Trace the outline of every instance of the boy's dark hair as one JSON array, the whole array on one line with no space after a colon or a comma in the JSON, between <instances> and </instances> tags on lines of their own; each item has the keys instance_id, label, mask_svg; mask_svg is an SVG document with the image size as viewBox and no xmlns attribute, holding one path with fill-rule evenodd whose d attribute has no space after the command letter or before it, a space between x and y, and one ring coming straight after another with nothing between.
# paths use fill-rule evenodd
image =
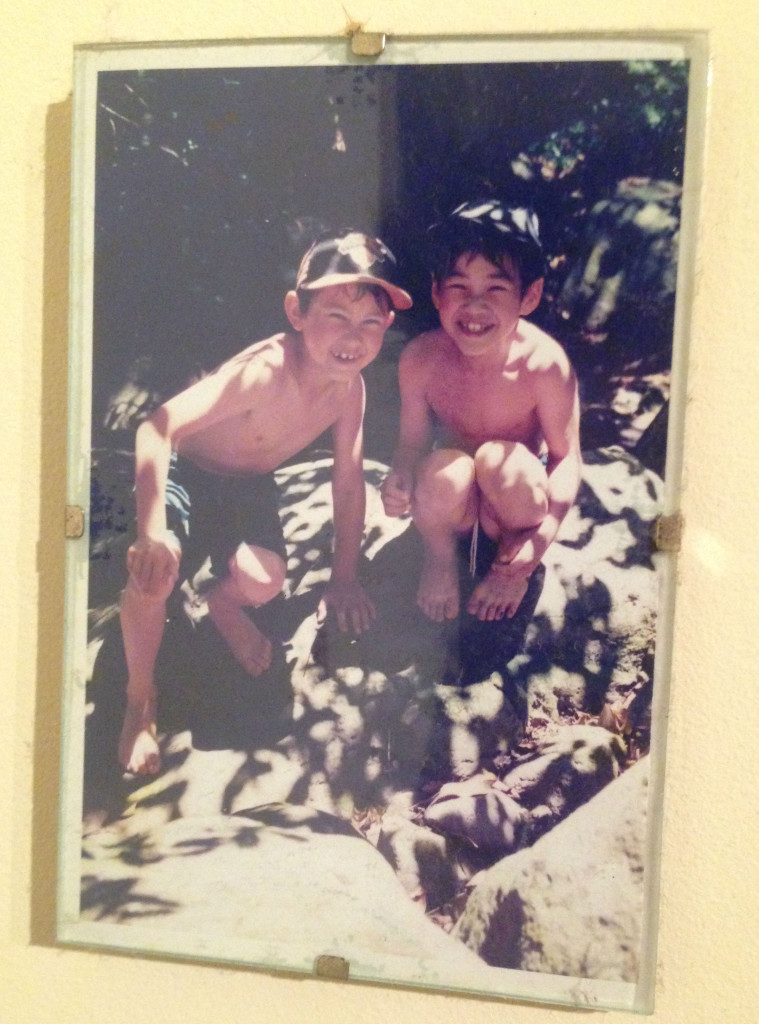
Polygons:
<instances>
[{"instance_id":1,"label":"boy's dark hair","mask_svg":"<svg viewBox=\"0 0 759 1024\"><path fill-rule=\"evenodd\" d=\"M496 199L489 198L460 204L441 221L431 226L427 233L429 268L437 285L450 275L458 259L465 254L481 255L497 267L506 255L513 260L519 272L522 293L534 282L545 275L545 260L538 232L538 219L534 212L525 207L508 205Z\"/></svg>"}]
</instances>

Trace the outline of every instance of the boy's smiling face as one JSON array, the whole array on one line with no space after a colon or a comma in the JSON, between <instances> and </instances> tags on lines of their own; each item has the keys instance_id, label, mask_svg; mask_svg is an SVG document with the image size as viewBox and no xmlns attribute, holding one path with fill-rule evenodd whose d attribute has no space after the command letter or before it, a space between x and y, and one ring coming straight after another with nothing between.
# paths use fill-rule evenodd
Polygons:
<instances>
[{"instance_id":1,"label":"boy's smiling face","mask_svg":"<svg viewBox=\"0 0 759 1024\"><path fill-rule=\"evenodd\" d=\"M379 353L385 332L394 320L394 313L389 303L384 307L371 292L354 283L330 286L315 290L307 310L302 313L296 292L289 292L285 300L285 310L293 328L301 333L305 349L312 361L338 379L354 376L367 366Z\"/></svg>"},{"instance_id":2,"label":"boy's smiling face","mask_svg":"<svg viewBox=\"0 0 759 1024\"><path fill-rule=\"evenodd\" d=\"M450 274L439 283L433 280L432 299L440 317L441 325L465 357L487 353L496 345L510 340L520 317L529 314L538 306L542 292L542 278L532 283L523 294L519 272L513 260L506 255L500 265L493 264L481 254L463 254L456 262Z\"/></svg>"}]
</instances>

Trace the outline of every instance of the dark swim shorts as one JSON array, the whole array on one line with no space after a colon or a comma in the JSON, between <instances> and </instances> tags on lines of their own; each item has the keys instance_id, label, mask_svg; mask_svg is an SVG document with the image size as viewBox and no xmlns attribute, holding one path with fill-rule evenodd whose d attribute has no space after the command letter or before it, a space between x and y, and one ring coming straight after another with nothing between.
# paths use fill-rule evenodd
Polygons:
<instances>
[{"instance_id":1,"label":"dark swim shorts","mask_svg":"<svg viewBox=\"0 0 759 1024\"><path fill-rule=\"evenodd\" d=\"M229 561L241 543L255 545L274 552L287 562L286 549L278 512L279 492L273 473L228 476L206 472L188 460L172 453L166 490L167 527L176 535L182 546L184 575L192 575L210 555L212 571L216 577L227 575Z\"/></svg>"}]
</instances>

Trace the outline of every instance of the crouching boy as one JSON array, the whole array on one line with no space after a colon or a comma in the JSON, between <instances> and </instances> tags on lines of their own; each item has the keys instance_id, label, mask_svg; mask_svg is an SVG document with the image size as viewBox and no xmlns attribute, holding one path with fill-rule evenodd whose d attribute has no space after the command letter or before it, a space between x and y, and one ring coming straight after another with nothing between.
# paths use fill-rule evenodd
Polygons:
<instances>
[{"instance_id":1,"label":"crouching boy","mask_svg":"<svg viewBox=\"0 0 759 1024\"><path fill-rule=\"evenodd\" d=\"M417 337L406 347L400 361L401 420L399 444L383 488L384 509L391 517L411 512L423 540L424 560L417 596L418 605L434 622L457 617L460 608L457 544L472 532L472 563L478 543L489 537L494 553L490 566L473 590L466 611L484 622L513 616L525 594L529 578L555 536L578 491L581 467L578 431L578 398L575 374L560 344L523 318L538 307L543 287L543 256L534 213L488 200L463 204L428 232L431 245L432 300L439 314L440 327Z\"/></svg>"},{"instance_id":2,"label":"crouching boy","mask_svg":"<svg viewBox=\"0 0 759 1024\"><path fill-rule=\"evenodd\" d=\"M252 345L161 406L136 430L137 538L127 552L128 581L121 600L121 622L128 670L127 705L117 753L123 768L136 773L154 773L161 767L156 732L155 665L164 630L167 599L178 582L183 546L210 555L216 580L207 597L209 616L239 663L254 677L270 666L272 645L245 610L263 605L281 592L285 576L285 549L279 525L273 470L331 427L334 451L333 477L335 548L331 578L324 594L321 611L334 610L341 629L365 630L375 613L356 576L365 512L362 434L364 387L361 372L377 355L396 308L410 308L410 296L391 281L396 260L380 240L352 231L316 241L303 258L293 291L286 293L284 305L292 330Z\"/></svg>"}]
</instances>

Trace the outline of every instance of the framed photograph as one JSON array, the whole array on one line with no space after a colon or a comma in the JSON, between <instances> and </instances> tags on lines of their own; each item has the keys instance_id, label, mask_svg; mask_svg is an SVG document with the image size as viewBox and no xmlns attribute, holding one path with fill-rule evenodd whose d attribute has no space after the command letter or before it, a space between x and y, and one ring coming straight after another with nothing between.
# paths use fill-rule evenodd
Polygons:
<instances>
[{"instance_id":1,"label":"framed photograph","mask_svg":"<svg viewBox=\"0 0 759 1024\"><path fill-rule=\"evenodd\" d=\"M68 944L562 1004L650 1011L654 994L658 873L689 312L706 88L706 51L701 36L627 38L392 40L372 56L355 56L347 40L79 48L75 61L68 503L84 512L84 533L68 543L64 723L58 936Z\"/></svg>"}]
</instances>

